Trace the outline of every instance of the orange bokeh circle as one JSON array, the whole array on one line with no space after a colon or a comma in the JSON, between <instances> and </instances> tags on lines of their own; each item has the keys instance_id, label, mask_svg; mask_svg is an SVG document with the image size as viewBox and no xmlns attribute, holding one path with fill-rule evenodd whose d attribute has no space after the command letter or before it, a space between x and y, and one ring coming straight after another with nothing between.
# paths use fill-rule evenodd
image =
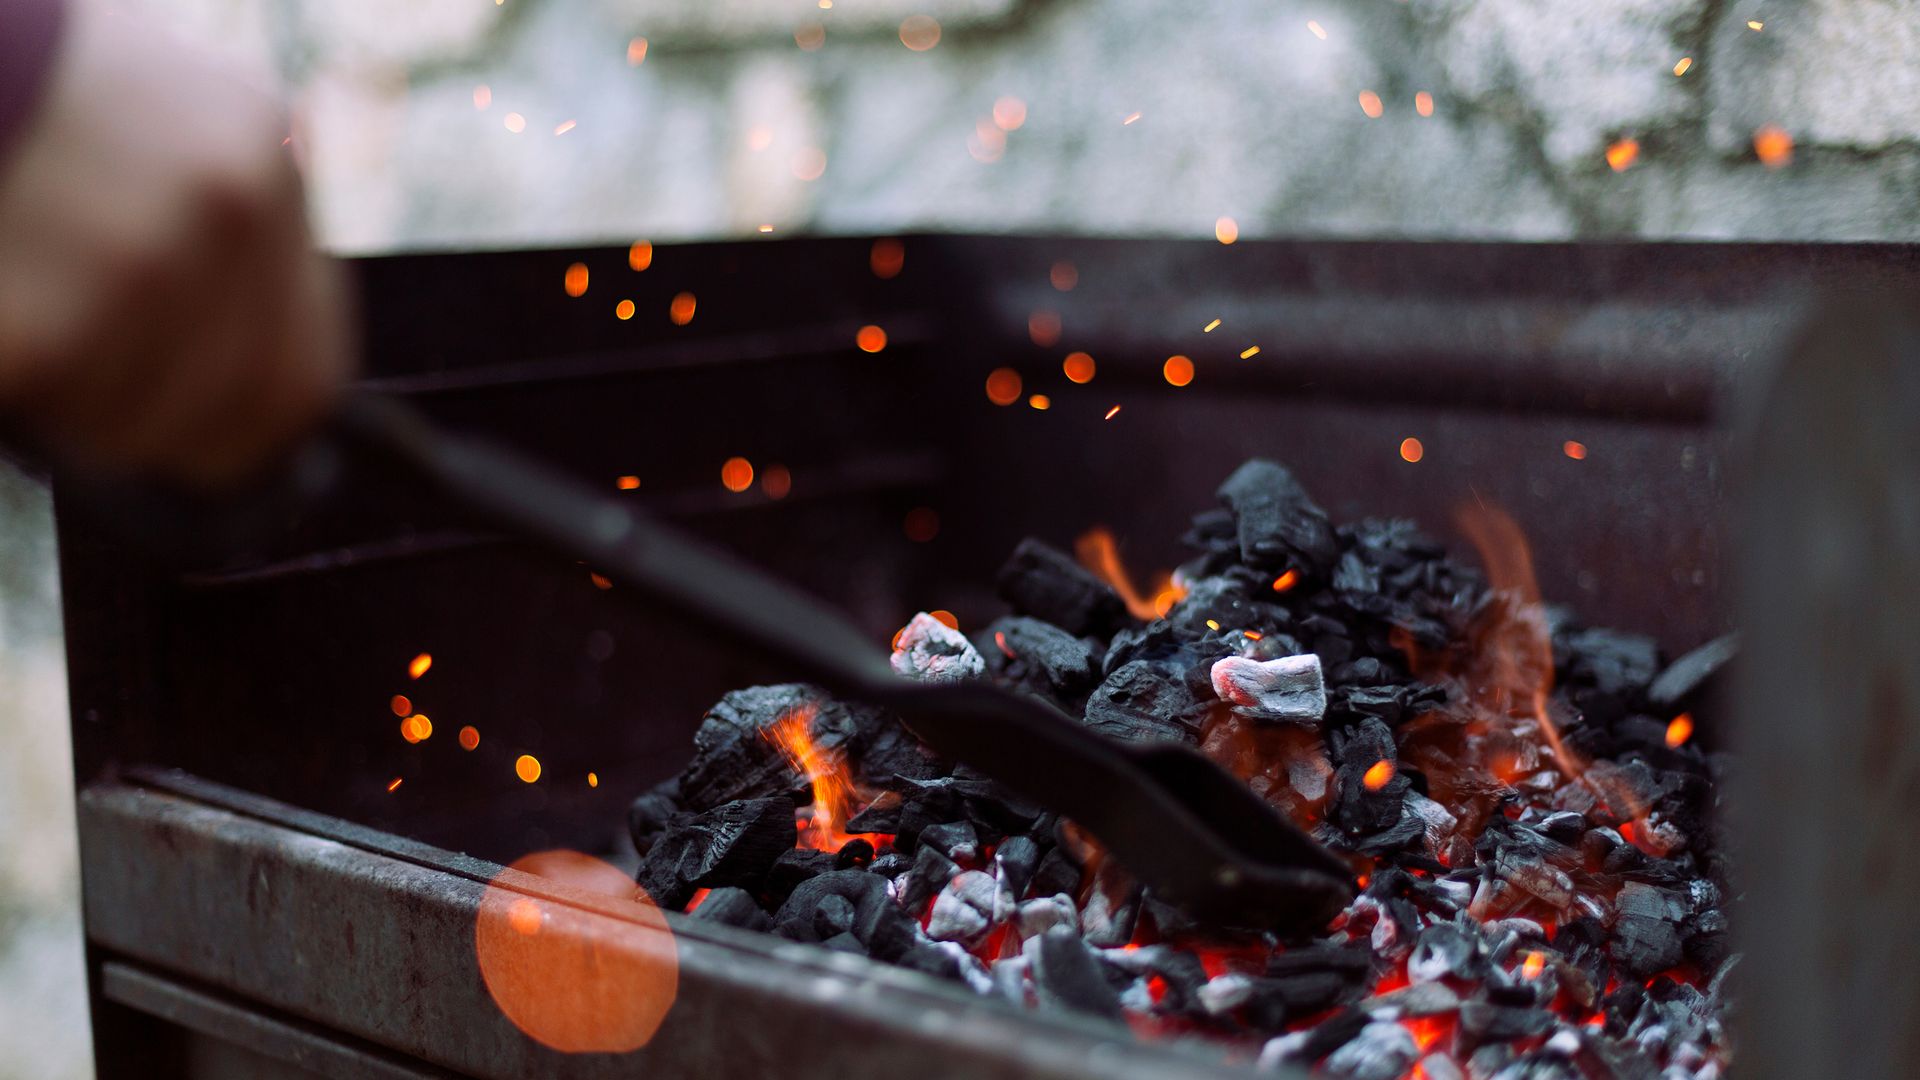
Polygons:
<instances>
[{"instance_id":1,"label":"orange bokeh circle","mask_svg":"<svg viewBox=\"0 0 1920 1080\"><path fill-rule=\"evenodd\" d=\"M677 999L678 948L660 910L629 876L599 859L572 851L545 851L522 857L485 888L476 918L475 945L479 968L487 989L502 1013L525 1034L550 1048L569 1053L623 1053L648 1044ZM514 870L600 897L601 912L517 890Z\"/></svg>"}]
</instances>

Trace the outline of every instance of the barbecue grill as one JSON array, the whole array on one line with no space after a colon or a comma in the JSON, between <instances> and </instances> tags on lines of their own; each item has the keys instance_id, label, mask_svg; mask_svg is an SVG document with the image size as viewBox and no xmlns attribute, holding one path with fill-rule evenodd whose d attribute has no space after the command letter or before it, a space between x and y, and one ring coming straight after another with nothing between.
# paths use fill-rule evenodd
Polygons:
<instances>
[{"instance_id":1,"label":"barbecue grill","mask_svg":"<svg viewBox=\"0 0 1920 1080\"><path fill-rule=\"evenodd\" d=\"M1064 540L1104 523L1132 566L1169 567L1182 557L1168 542L1214 480L1253 454L1287 460L1337 516L1407 515L1445 536L1448 508L1473 495L1508 508L1532 540L1544 596L1574 602L1595 622L1649 631L1674 655L1725 631L1725 440L1716 409L1782 338L1804 296L1841 287L1912 288L1913 251L1897 246L1314 243L905 236L898 273L876 274L873 239L807 239L660 247L640 272L622 248L385 257L359 261L369 386L407 397L450 428L490 436L653 510L841 605L880 642L915 611L937 607L984 622L995 565L1025 534ZM1204 1045L1135 1043L1109 1027L1010 1011L922 975L667 915L679 959L680 997L652 1043L630 1054L564 1056L539 1046L499 1014L475 970L474 916L487 882L595 911L595 898L500 867L538 848L617 853L625 803L681 766L702 711L728 690L784 675L752 650L625 601L590 575L489 535L398 482L360 485L323 505L288 509L238 549L163 568L122 535L63 511L60 528L95 1047L101 1076L512 1076L921 1074L1050 1076L1231 1074L1247 1067ZM440 736L410 743L395 736L394 694L433 717ZM990 371L1021 371L1020 399L999 407L981 391ZM1069 348L1097 358L1098 377L1082 386L1058 373ZM1169 386L1162 365L1174 353L1194 360L1191 385ZM522 756L539 761L539 783L515 774Z\"/></svg>"}]
</instances>

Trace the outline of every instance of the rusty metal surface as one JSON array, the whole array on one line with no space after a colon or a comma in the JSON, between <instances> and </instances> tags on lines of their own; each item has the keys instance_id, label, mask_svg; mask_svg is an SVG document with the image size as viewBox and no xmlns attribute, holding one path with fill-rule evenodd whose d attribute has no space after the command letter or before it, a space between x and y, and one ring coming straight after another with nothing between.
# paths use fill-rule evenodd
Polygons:
<instances>
[{"instance_id":1,"label":"rusty metal surface","mask_svg":"<svg viewBox=\"0 0 1920 1080\"><path fill-rule=\"evenodd\" d=\"M398 845L405 857L370 852L371 830L351 830L359 846L151 788L104 782L82 792L83 886L89 939L97 954L127 958L420 1061L476 1077L552 1077L562 1080L641 1076L715 1077L909 1075L916 1077L1119 1078L1229 1076L1242 1072L1200 1047L1137 1044L1127 1032L1069 1018L1023 1014L923 976L852 957L669 916L680 965L679 998L651 1044L630 1054L568 1056L549 1051L514 1029L489 999L474 956L474 919L482 892L478 860L447 859L460 873L424 865L422 845ZM593 910L594 900L523 875L505 871L499 882L514 890ZM647 931L621 919L629 936Z\"/></svg>"}]
</instances>

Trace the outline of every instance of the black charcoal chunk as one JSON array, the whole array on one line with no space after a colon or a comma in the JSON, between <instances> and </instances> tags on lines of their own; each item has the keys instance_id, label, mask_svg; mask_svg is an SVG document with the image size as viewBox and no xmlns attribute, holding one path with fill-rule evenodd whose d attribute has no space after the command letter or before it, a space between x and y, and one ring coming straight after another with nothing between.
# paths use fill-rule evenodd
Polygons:
<instances>
[{"instance_id":1,"label":"black charcoal chunk","mask_svg":"<svg viewBox=\"0 0 1920 1080\"><path fill-rule=\"evenodd\" d=\"M692 917L699 920L758 931L771 931L773 920L750 893L738 887L714 888L693 912Z\"/></svg>"},{"instance_id":2,"label":"black charcoal chunk","mask_svg":"<svg viewBox=\"0 0 1920 1080\"><path fill-rule=\"evenodd\" d=\"M679 784L677 778L668 780L636 798L629 807L628 820L630 833L638 853L644 856L648 852L660 833L671 824L685 820L691 816L679 803Z\"/></svg>"},{"instance_id":3,"label":"black charcoal chunk","mask_svg":"<svg viewBox=\"0 0 1920 1080\"><path fill-rule=\"evenodd\" d=\"M899 876L911 868L914 862L913 857L896 851L890 851L876 857L868 866L869 872L891 879Z\"/></svg>"},{"instance_id":4,"label":"black charcoal chunk","mask_svg":"<svg viewBox=\"0 0 1920 1080\"><path fill-rule=\"evenodd\" d=\"M931 848L957 863L973 864L978 860L980 852L980 841L972 824L964 820L929 825L918 832L917 843L920 848Z\"/></svg>"},{"instance_id":5,"label":"black charcoal chunk","mask_svg":"<svg viewBox=\"0 0 1920 1080\"><path fill-rule=\"evenodd\" d=\"M1655 709L1668 714L1690 708L1710 681L1739 654L1738 634L1728 634L1700 646L1676 660L1654 679L1647 692L1648 703Z\"/></svg>"},{"instance_id":6,"label":"black charcoal chunk","mask_svg":"<svg viewBox=\"0 0 1920 1080\"><path fill-rule=\"evenodd\" d=\"M756 886L780 854L793 848L795 834L792 801L785 797L727 802L668 830L659 837L640 867L636 880L660 906L681 909L696 889L731 885Z\"/></svg>"},{"instance_id":7,"label":"black charcoal chunk","mask_svg":"<svg viewBox=\"0 0 1920 1080\"><path fill-rule=\"evenodd\" d=\"M849 819L846 824L846 832L853 833L895 834L899 831L903 801L901 793L888 791L883 793Z\"/></svg>"},{"instance_id":8,"label":"black charcoal chunk","mask_svg":"<svg viewBox=\"0 0 1920 1080\"><path fill-rule=\"evenodd\" d=\"M826 901L831 896L850 903L854 912L849 931L875 958L890 962L902 957L915 945L917 923L889 897L886 880L862 870L840 870L822 874L803 882L780 908L774 919L776 934L794 941L819 941L819 912L824 903L831 908L839 907Z\"/></svg>"},{"instance_id":9,"label":"black charcoal chunk","mask_svg":"<svg viewBox=\"0 0 1920 1080\"><path fill-rule=\"evenodd\" d=\"M837 935L851 932L854 923L855 911L853 903L844 896L831 894L822 897L814 909L814 932L820 940L825 941Z\"/></svg>"},{"instance_id":10,"label":"black charcoal chunk","mask_svg":"<svg viewBox=\"0 0 1920 1080\"><path fill-rule=\"evenodd\" d=\"M834 855L834 869L844 869L866 866L874 861L875 849L871 842L863 838L855 838L844 844Z\"/></svg>"},{"instance_id":11,"label":"black charcoal chunk","mask_svg":"<svg viewBox=\"0 0 1920 1080\"><path fill-rule=\"evenodd\" d=\"M901 880L900 903L909 912L919 912L923 906L961 872L959 867L935 848L923 847L916 851L913 864Z\"/></svg>"},{"instance_id":12,"label":"black charcoal chunk","mask_svg":"<svg viewBox=\"0 0 1920 1080\"><path fill-rule=\"evenodd\" d=\"M1241 560L1250 567L1280 571L1297 564L1322 572L1332 565L1338 554L1334 533L1324 511L1319 508L1287 469L1271 461L1253 458L1241 466L1218 488L1217 495L1233 511Z\"/></svg>"},{"instance_id":13,"label":"black charcoal chunk","mask_svg":"<svg viewBox=\"0 0 1920 1080\"><path fill-rule=\"evenodd\" d=\"M1554 1013L1546 1009L1496 1005L1478 1001L1466 1001L1460 1006L1459 1015L1462 1029L1480 1040L1503 1041L1542 1035L1552 1030L1556 1021Z\"/></svg>"},{"instance_id":14,"label":"black charcoal chunk","mask_svg":"<svg viewBox=\"0 0 1920 1080\"><path fill-rule=\"evenodd\" d=\"M1644 692L1659 670L1659 650L1656 642L1645 636L1604 629L1583 629L1568 633L1555 643L1557 650L1565 648L1567 678L1570 683L1591 686L1605 693L1630 697Z\"/></svg>"},{"instance_id":15,"label":"black charcoal chunk","mask_svg":"<svg viewBox=\"0 0 1920 1080\"><path fill-rule=\"evenodd\" d=\"M1113 589L1064 553L1034 538L1023 539L999 572L996 583L999 594L1018 613L1044 620L1076 636L1108 637L1128 623L1129 616L1124 602Z\"/></svg>"},{"instance_id":16,"label":"black charcoal chunk","mask_svg":"<svg viewBox=\"0 0 1920 1080\"><path fill-rule=\"evenodd\" d=\"M1085 724L1102 735L1128 742L1172 741L1195 744L1208 711L1206 701L1197 699L1178 672L1168 665L1149 661L1132 661L1112 673L1093 693L1086 708Z\"/></svg>"},{"instance_id":17,"label":"black charcoal chunk","mask_svg":"<svg viewBox=\"0 0 1920 1080\"><path fill-rule=\"evenodd\" d=\"M767 730L787 716L809 709L813 712L808 734L820 753L842 753L856 734L856 724L847 710L827 700L820 689L802 684L782 684L737 690L726 695L709 711L694 735L694 756L681 775L681 801L690 809L697 811L742 798L764 798L793 792L808 786L781 749L767 735Z\"/></svg>"},{"instance_id":18,"label":"black charcoal chunk","mask_svg":"<svg viewBox=\"0 0 1920 1080\"><path fill-rule=\"evenodd\" d=\"M1613 958L1635 978L1643 980L1677 965L1685 958L1679 924L1685 912L1685 904L1675 895L1656 886L1630 881L1622 886L1616 900L1616 917L1609 949Z\"/></svg>"},{"instance_id":19,"label":"black charcoal chunk","mask_svg":"<svg viewBox=\"0 0 1920 1080\"><path fill-rule=\"evenodd\" d=\"M1057 926L1030 940L1032 971L1036 990L1043 1003L1117 1021L1122 1018L1120 998L1102 971L1097 957L1070 927Z\"/></svg>"},{"instance_id":20,"label":"black charcoal chunk","mask_svg":"<svg viewBox=\"0 0 1920 1080\"><path fill-rule=\"evenodd\" d=\"M1044 897L1060 894L1074 894L1079 890L1083 877L1083 868L1062 847L1054 847L1043 856L1029 885L1028 895Z\"/></svg>"},{"instance_id":21,"label":"black charcoal chunk","mask_svg":"<svg viewBox=\"0 0 1920 1080\"><path fill-rule=\"evenodd\" d=\"M1038 619L1017 616L998 619L976 638L988 670L997 677L1013 680L1036 692L1049 693L1059 700L1074 701L1085 695L1098 680L1100 658L1089 641Z\"/></svg>"},{"instance_id":22,"label":"black charcoal chunk","mask_svg":"<svg viewBox=\"0 0 1920 1080\"><path fill-rule=\"evenodd\" d=\"M835 854L809 848L795 848L781 853L767 871L761 891L770 906L777 909L800 883L818 875L838 868Z\"/></svg>"},{"instance_id":23,"label":"black charcoal chunk","mask_svg":"<svg viewBox=\"0 0 1920 1080\"><path fill-rule=\"evenodd\" d=\"M1487 970L1484 960L1479 954L1477 940L1467 932L1452 924L1440 923L1422 930L1408 959L1408 978L1415 983L1432 981L1445 977L1467 980L1476 979Z\"/></svg>"},{"instance_id":24,"label":"black charcoal chunk","mask_svg":"<svg viewBox=\"0 0 1920 1080\"><path fill-rule=\"evenodd\" d=\"M1039 845L1029 836L1017 835L1006 838L994 851L994 861L1001 881L1007 892L1016 898L1024 896L1036 873L1041 857Z\"/></svg>"}]
</instances>

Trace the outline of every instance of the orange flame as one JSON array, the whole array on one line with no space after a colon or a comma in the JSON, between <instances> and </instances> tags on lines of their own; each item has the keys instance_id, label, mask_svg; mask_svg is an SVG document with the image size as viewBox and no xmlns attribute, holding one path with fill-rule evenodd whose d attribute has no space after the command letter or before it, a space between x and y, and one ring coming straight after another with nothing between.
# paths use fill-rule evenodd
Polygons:
<instances>
[{"instance_id":1,"label":"orange flame","mask_svg":"<svg viewBox=\"0 0 1920 1080\"><path fill-rule=\"evenodd\" d=\"M1542 951L1530 951L1526 954L1521 971L1522 977L1529 980L1537 978L1544 970L1547 957Z\"/></svg>"},{"instance_id":2,"label":"orange flame","mask_svg":"<svg viewBox=\"0 0 1920 1080\"><path fill-rule=\"evenodd\" d=\"M1379 791L1391 781L1395 773L1395 768L1392 762L1385 759L1380 759L1367 769L1363 776L1362 781L1365 788L1370 791Z\"/></svg>"},{"instance_id":3,"label":"orange flame","mask_svg":"<svg viewBox=\"0 0 1920 1080\"><path fill-rule=\"evenodd\" d=\"M819 747L812 739L811 726L817 710L812 704L790 711L765 731L765 735L782 753L795 770L810 782L813 798L810 820L802 829L798 839L802 846L829 852L835 851L856 837L843 831L841 827L865 801L846 767L844 759L838 752Z\"/></svg>"},{"instance_id":4,"label":"orange flame","mask_svg":"<svg viewBox=\"0 0 1920 1080\"><path fill-rule=\"evenodd\" d=\"M1670 722L1666 730L1665 741L1669 747L1677 748L1689 740L1694 730L1694 721L1689 713L1681 713Z\"/></svg>"},{"instance_id":5,"label":"orange flame","mask_svg":"<svg viewBox=\"0 0 1920 1080\"><path fill-rule=\"evenodd\" d=\"M1163 575L1151 598L1144 596L1134 585L1119 557L1116 543L1110 531L1102 527L1094 527L1076 540L1076 554L1080 562L1112 587L1119 595L1135 618L1149 620L1163 617L1185 594L1185 589L1174 582L1171 575Z\"/></svg>"}]
</instances>

